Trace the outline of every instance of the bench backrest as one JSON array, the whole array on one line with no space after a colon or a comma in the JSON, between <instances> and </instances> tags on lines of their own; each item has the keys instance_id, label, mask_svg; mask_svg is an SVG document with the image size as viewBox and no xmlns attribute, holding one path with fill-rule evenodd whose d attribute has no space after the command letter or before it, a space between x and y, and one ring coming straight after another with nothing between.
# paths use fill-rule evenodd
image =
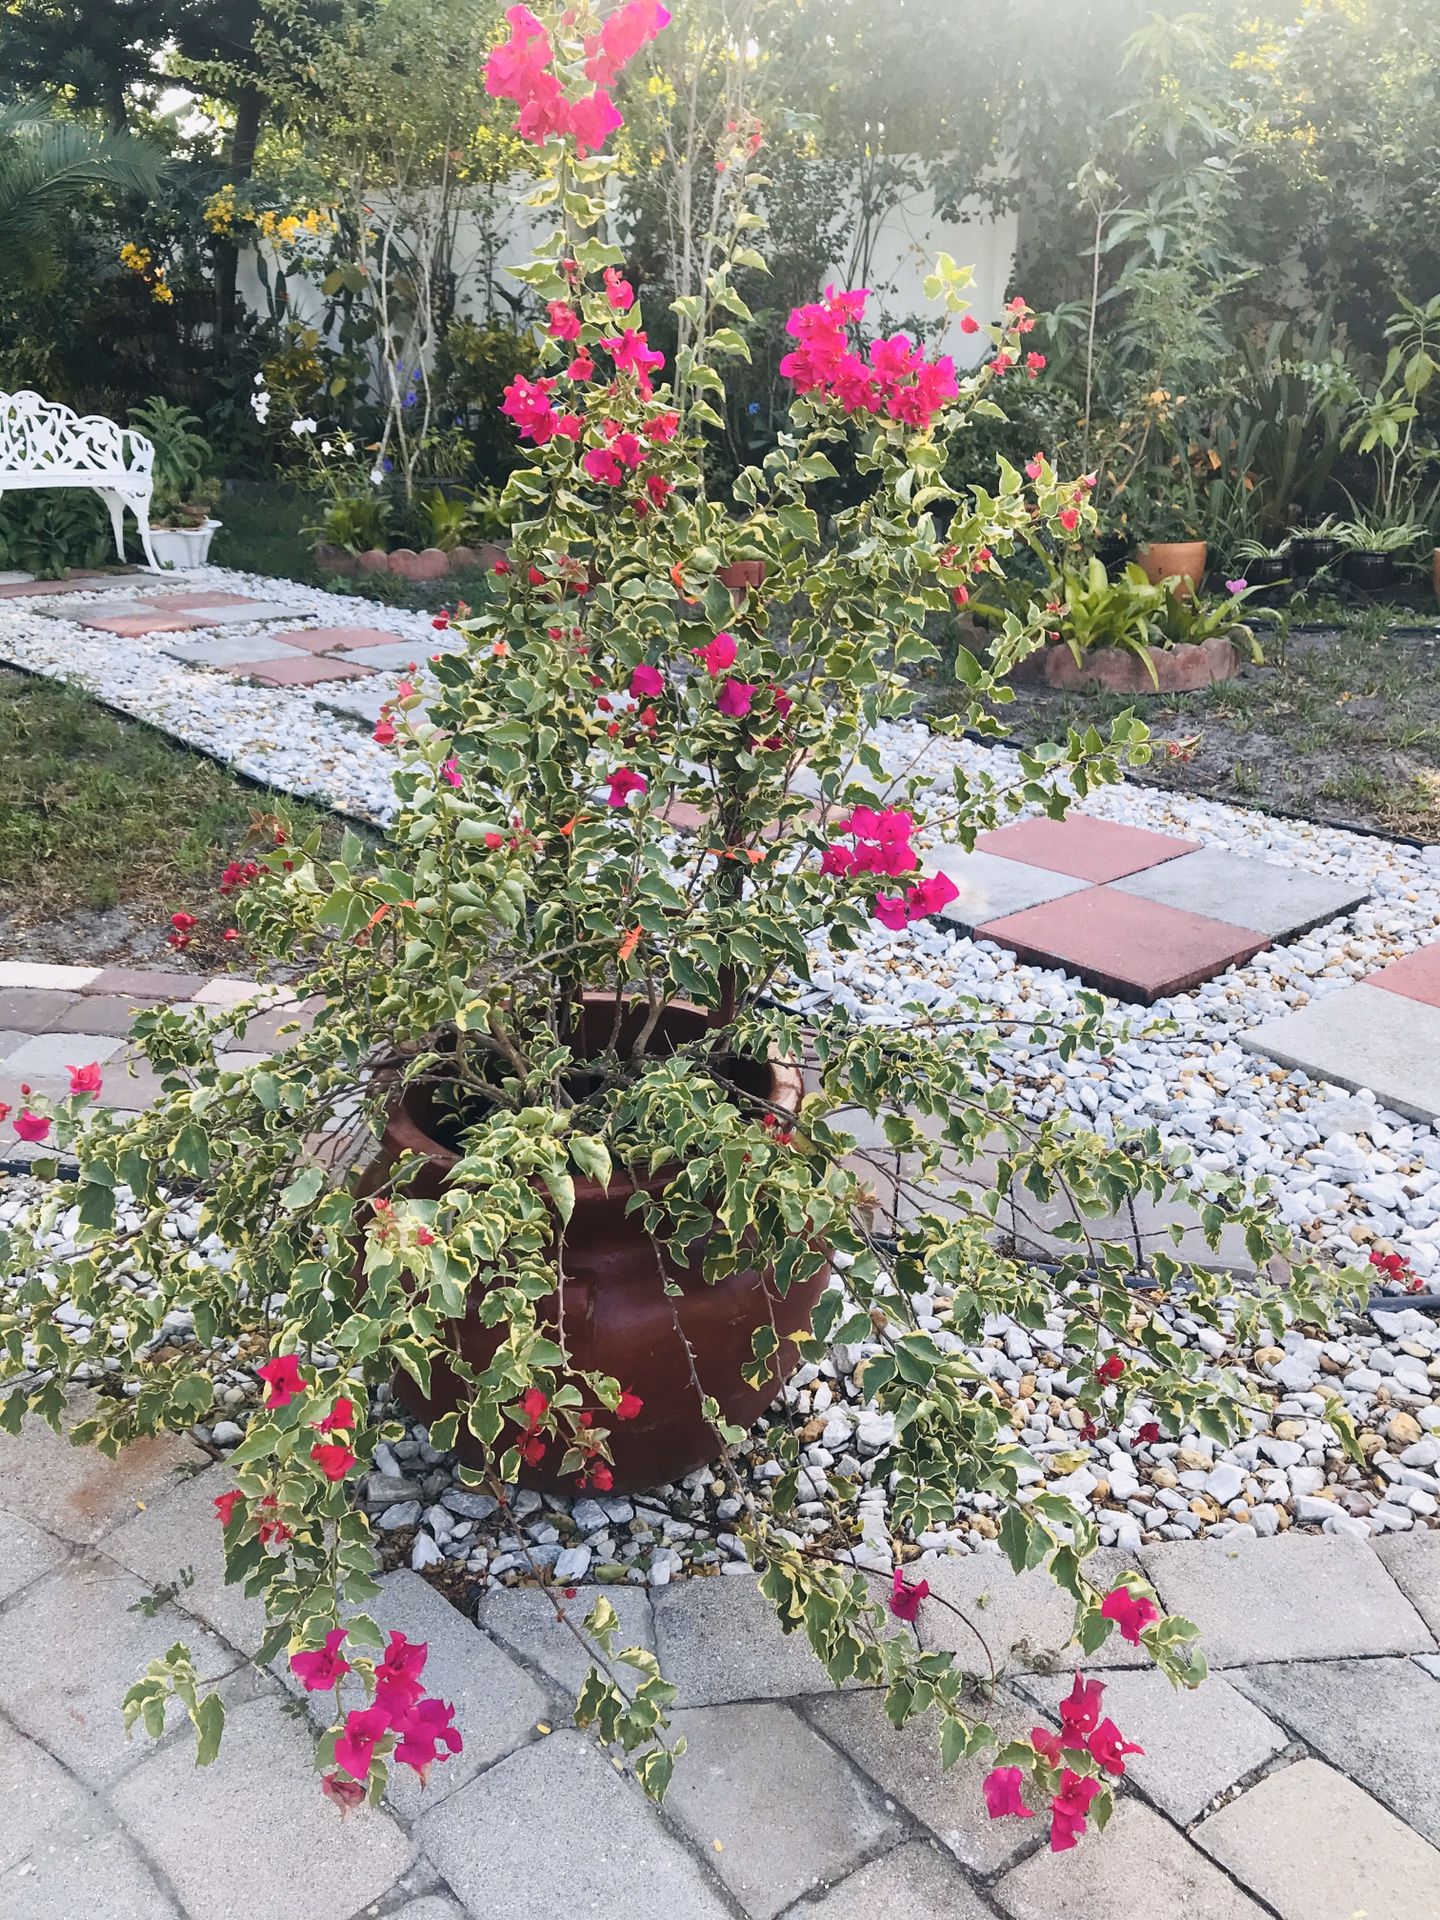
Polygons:
<instances>
[{"instance_id":1,"label":"bench backrest","mask_svg":"<svg viewBox=\"0 0 1440 1920\"><path fill-rule=\"evenodd\" d=\"M101 415L80 415L61 403L50 401L30 390L0 395L0 475L54 472L58 476L80 475L148 474L154 465L154 446L148 438Z\"/></svg>"}]
</instances>

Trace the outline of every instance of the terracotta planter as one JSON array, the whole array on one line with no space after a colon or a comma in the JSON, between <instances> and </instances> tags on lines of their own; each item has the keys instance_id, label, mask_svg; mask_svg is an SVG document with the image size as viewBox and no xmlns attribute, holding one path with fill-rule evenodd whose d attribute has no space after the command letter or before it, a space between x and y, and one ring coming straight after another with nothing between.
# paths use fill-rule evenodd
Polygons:
<instances>
[{"instance_id":1,"label":"terracotta planter","mask_svg":"<svg viewBox=\"0 0 1440 1920\"><path fill-rule=\"evenodd\" d=\"M679 1478L716 1457L717 1447L689 1375L688 1341L703 1391L714 1396L725 1419L750 1427L774 1400L797 1361L792 1338L806 1327L828 1280L828 1267L781 1300L767 1293L761 1274L747 1271L710 1285L702 1277L704 1245L698 1242L687 1265L666 1261L665 1275L682 1289L678 1297L666 1295L655 1250L625 1207L639 1187L658 1193L676 1176L674 1164L639 1182L618 1169L608 1189L577 1175L575 1209L565 1237L564 1335L576 1367L607 1372L641 1397L645 1410L634 1422L609 1422L615 1491L639 1490ZM392 1109L378 1154L361 1180L361 1194L374 1190L403 1151L420 1155L425 1164L407 1191L419 1198L440 1199L459 1155L435 1135L446 1127L426 1092L412 1087ZM394 1388L408 1409L428 1421L463 1404L464 1387L455 1374L441 1362L433 1367L431 1396L425 1399L409 1376L397 1370ZM786 1108L797 1105L804 1087L798 1069L788 1065L738 1062L733 1075L752 1091ZM481 1323L477 1295L450 1329L452 1344L476 1367L489 1363L501 1336ZM783 1341L768 1382L759 1390L745 1383L741 1369L752 1360L751 1335L771 1317ZM704 1015L679 1004L668 1009L659 1031L660 1044L680 1045L704 1031ZM524 1472L527 1486L573 1492L574 1480L558 1473L563 1450L552 1444L552 1459ZM587 1007L607 1039L613 1001L597 996ZM483 1456L462 1423L458 1451L474 1464ZM554 1328L560 1303L554 1295L539 1313Z\"/></svg>"},{"instance_id":2,"label":"terracotta planter","mask_svg":"<svg viewBox=\"0 0 1440 1920\"><path fill-rule=\"evenodd\" d=\"M1021 683L1038 684L1065 691L1106 691L1130 696L1191 692L1238 676L1245 656L1228 637L1217 635L1200 644L1146 649L1156 673L1153 680L1140 656L1127 649L1114 647L1093 649L1078 663L1066 644L1049 644L1021 661L1011 676Z\"/></svg>"},{"instance_id":3,"label":"terracotta planter","mask_svg":"<svg viewBox=\"0 0 1440 1920\"><path fill-rule=\"evenodd\" d=\"M758 590L765 578L766 562L762 559L731 562L717 569L717 577L730 591L737 604L752 590Z\"/></svg>"},{"instance_id":4,"label":"terracotta planter","mask_svg":"<svg viewBox=\"0 0 1440 1920\"><path fill-rule=\"evenodd\" d=\"M1191 593L1199 591L1204 578L1209 544L1202 540L1176 542L1155 542L1142 546L1137 553L1137 561L1149 580L1156 584L1167 578L1177 578L1187 582Z\"/></svg>"}]
</instances>

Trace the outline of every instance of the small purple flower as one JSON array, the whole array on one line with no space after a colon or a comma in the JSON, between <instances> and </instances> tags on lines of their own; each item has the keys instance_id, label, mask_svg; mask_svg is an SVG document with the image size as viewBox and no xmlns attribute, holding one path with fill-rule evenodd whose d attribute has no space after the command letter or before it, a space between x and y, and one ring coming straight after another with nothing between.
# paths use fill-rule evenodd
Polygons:
<instances>
[{"instance_id":1,"label":"small purple flower","mask_svg":"<svg viewBox=\"0 0 1440 1920\"><path fill-rule=\"evenodd\" d=\"M1226 580L1225 585L1228 593L1235 596L1247 590L1249 583L1244 577Z\"/></svg>"}]
</instances>

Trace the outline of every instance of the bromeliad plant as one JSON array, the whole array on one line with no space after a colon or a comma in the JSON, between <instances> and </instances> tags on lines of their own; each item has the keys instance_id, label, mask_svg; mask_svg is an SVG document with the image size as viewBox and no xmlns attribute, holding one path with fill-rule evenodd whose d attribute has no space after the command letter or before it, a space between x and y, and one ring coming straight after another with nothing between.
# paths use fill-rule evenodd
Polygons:
<instances>
[{"instance_id":1,"label":"bromeliad plant","mask_svg":"<svg viewBox=\"0 0 1440 1920\"><path fill-rule=\"evenodd\" d=\"M1095 1524L1040 1480L1005 1393L970 1357L995 1313L1037 1328L1063 1314L1078 1434L1141 1444L1194 1424L1219 1438L1246 1418L1235 1382L1203 1375L1089 1224L1176 1177L1154 1132L1110 1144L1060 1118L1028 1126L1005 1078L1008 1048L1070 1057L1102 1038L1103 1003L1088 995L1074 1021L1017 1027L980 1004L879 1029L786 1007L818 951L898 938L954 891L921 857L937 827L961 843L1022 807L1053 813L1149 750L1133 720L1020 758L1014 783L961 770L944 799L886 761L875 730L910 712L909 670L927 665L956 600L1034 528L1088 517L1084 488L1004 471L995 492L958 496L943 483L947 435L1023 355L1024 303L993 329L994 357L968 377L900 337L863 343L864 293L832 291L790 317L791 427L722 501L706 493L703 456L726 359L744 353L733 269L756 266L752 146L725 161L714 269L675 366L663 367L616 249L599 237L614 73L665 23L661 8L635 0L601 22L582 9L549 28L518 6L488 75L549 165L540 195L562 222L522 275L547 313L534 376L515 379L504 403L528 455L505 489L513 545L478 606L376 731L396 748L397 821L380 858L283 843L226 873L227 902L257 959L303 966L315 1024L261 1066L227 1069L214 1042L247 1016L146 1012L137 1029L166 1094L138 1119L86 1114L99 1069L78 1069L73 1098L17 1117L23 1135L75 1146L80 1174L10 1248L1 1319L12 1430L27 1407L57 1421L69 1381L98 1379L102 1397L75 1437L107 1449L208 1416L217 1373L248 1357L264 1387L219 1506L229 1575L267 1605L266 1662L285 1652L302 1684L337 1701L317 1755L327 1791L344 1803L381 1792L390 1766L442 1763L461 1736L421 1687L418 1652L372 1620L374 1542L350 1491L388 1433L372 1389L391 1380L425 1395L442 1365L462 1380L461 1405L431 1423L433 1445L470 1448L470 1480L507 1502L524 1470L605 1489L622 1424L643 1411L631 1382L578 1367L555 1303L579 1181L645 1180L633 1201L660 1279L703 1250L703 1285L754 1268L780 1298L832 1271L799 1349L817 1363L839 1342L862 1352L864 1392L894 1429L878 1464L901 1542L951 1518L962 1490L994 1495L1001 1545L1017 1569L1044 1563L1073 1599L1082 1650L1118 1630L1188 1685L1204 1671L1185 1621L1162 1618L1137 1573L1103 1594L1086 1577ZM831 1679L880 1686L895 1724L935 1708L946 1763L996 1744L959 1663L909 1630L940 1602L861 1544L856 1481L825 1477L781 1424L773 1498L739 1523L784 1630L803 1630ZM996 1817L1042 1799L1057 1848L1106 1815L1127 1746L1079 1681L1060 1733L1005 1743L986 1787ZM582 1628L596 1654L578 1709L660 1794L682 1744L666 1732L671 1690L646 1652L614 1652L615 1614L600 1597ZM401 1095L421 1085L447 1110L458 1157L438 1198L416 1197L417 1157L405 1153L359 1181L336 1144L374 1145ZM1014 1256L997 1230L1003 1194L1070 1195L1073 1251L1046 1273ZM128 1709L156 1725L168 1693L184 1699L212 1750L222 1718L179 1648L153 1666ZM1223 1307L1237 1337L1324 1302L1312 1270L1295 1264L1286 1284ZM780 1110L736 1084L733 1062L806 1054L815 1062L803 1101ZM1259 1265L1274 1246L1262 1215L1233 1189L1188 1185L1210 1233L1238 1219ZM869 1168L901 1156L907 1202L898 1238L877 1235ZM843 451L866 480L865 498L824 528L814 502ZM755 1331L749 1378L779 1391L779 1344L768 1324ZM1183 1280L1194 1319L1221 1320L1223 1283L1201 1271ZM464 1358L452 1331L468 1305L495 1337L489 1359ZM703 1012L695 1038L659 1045L666 1006L682 999ZM705 1398L721 1473L745 1437ZM1041 625L1011 620L994 672L1041 640ZM71 1207L81 1250L57 1265L50 1226ZM977 727L994 673L961 654ZM857 1149L846 1109L880 1123L885 1152ZM762 584L731 590L721 571L763 562ZM1159 1253L1149 1283L1173 1289L1182 1268ZM580 1017L599 995L607 1011L597 1034ZM178 1312L194 1337L159 1347ZM173 1231L176 1205L196 1209L195 1231Z\"/></svg>"}]
</instances>

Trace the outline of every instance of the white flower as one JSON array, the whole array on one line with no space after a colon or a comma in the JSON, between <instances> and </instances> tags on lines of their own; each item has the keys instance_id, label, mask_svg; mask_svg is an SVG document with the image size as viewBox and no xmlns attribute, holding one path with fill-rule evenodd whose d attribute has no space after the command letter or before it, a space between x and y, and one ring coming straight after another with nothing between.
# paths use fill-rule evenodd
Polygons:
<instances>
[{"instance_id":1,"label":"white flower","mask_svg":"<svg viewBox=\"0 0 1440 1920\"><path fill-rule=\"evenodd\" d=\"M332 450L332 443L328 438L320 443L320 450L323 455L329 455Z\"/></svg>"},{"instance_id":2,"label":"white flower","mask_svg":"<svg viewBox=\"0 0 1440 1920\"><path fill-rule=\"evenodd\" d=\"M265 384L265 377L263 372L257 372L254 378L254 385L258 388L263 388Z\"/></svg>"},{"instance_id":3,"label":"white flower","mask_svg":"<svg viewBox=\"0 0 1440 1920\"><path fill-rule=\"evenodd\" d=\"M355 446L352 440L347 438L342 440L342 445L343 451L346 456L353 456L355 452Z\"/></svg>"},{"instance_id":4,"label":"white flower","mask_svg":"<svg viewBox=\"0 0 1440 1920\"><path fill-rule=\"evenodd\" d=\"M250 403L254 415L258 423L264 425L268 420L271 403L269 394L264 392L252 395Z\"/></svg>"},{"instance_id":5,"label":"white flower","mask_svg":"<svg viewBox=\"0 0 1440 1920\"><path fill-rule=\"evenodd\" d=\"M291 430L294 435L301 437L314 435L317 429L317 423L313 418L305 417L292 422Z\"/></svg>"},{"instance_id":6,"label":"white flower","mask_svg":"<svg viewBox=\"0 0 1440 1920\"><path fill-rule=\"evenodd\" d=\"M372 469L369 476L371 484L377 488L384 485L386 476L383 467L378 465Z\"/></svg>"}]
</instances>

